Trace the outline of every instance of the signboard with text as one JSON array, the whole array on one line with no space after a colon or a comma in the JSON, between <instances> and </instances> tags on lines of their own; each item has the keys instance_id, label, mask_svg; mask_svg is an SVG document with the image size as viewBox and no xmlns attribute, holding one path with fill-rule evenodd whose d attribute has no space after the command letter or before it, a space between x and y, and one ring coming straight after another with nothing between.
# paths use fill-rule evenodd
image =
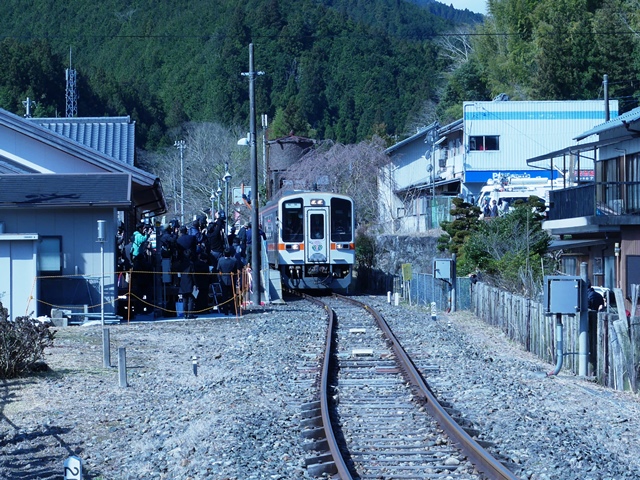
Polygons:
<instances>
[{"instance_id":1,"label":"signboard with text","mask_svg":"<svg viewBox=\"0 0 640 480\"><path fill-rule=\"evenodd\" d=\"M245 196L247 201L250 202L252 197L251 196L251 187L243 186L239 187L234 187L232 191L232 201L234 205L240 205L244 204L243 195Z\"/></svg>"}]
</instances>

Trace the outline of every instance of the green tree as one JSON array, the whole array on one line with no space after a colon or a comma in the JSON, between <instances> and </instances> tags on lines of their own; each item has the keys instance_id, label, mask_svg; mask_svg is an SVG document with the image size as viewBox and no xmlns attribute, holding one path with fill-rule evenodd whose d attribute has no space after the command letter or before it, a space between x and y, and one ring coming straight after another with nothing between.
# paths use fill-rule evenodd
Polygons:
<instances>
[{"instance_id":1,"label":"green tree","mask_svg":"<svg viewBox=\"0 0 640 480\"><path fill-rule=\"evenodd\" d=\"M549 246L550 236L542 227L543 213L545 209L544 201L537 197L530 197L527 202L517 201L510 212L505 215L480 222L477 229L467 236L461 248L465 268L482 272L484 279L508 291L533 296L539 292L542 279L542 263Z\"/></svg>"},{"instance_id":2,"label":"green tree","mask_svg":"<svg viewBox=\"0 0 640 480\"><path fill-rule=\"evenodd\" d=\"M6 109L21 115L25 114L25 108L22 103L28 97L37 104L36 109L32 112L32 116L54 116L63 112L65 103L64 90L64 85L57 80L63 74L64 70L60 57L54 54L50 43L45 40L32 40L28 42L21 42L12 38L6 38L0 42L0 63L4 66L0 71L0 105L4 105Z\"/></svg>"},{"instance_id":3,"label":"green tree","mask_svg":"<svg viewBox=\"0 0 640 480\"><path fill-rule=\"evenodd\" d=\"M444 232L438 239L437 247L440 252L446 250L458 256L459 271L462 275L469 273L469 269L465 266L465 260L462 249L468 237L481 228L483 222L479 219L480 213L480 208L467 202L460 198L455 198L452 200L453 206L450 213L454 220L442 222L440 226Z\"/></svg>"},{"instance_id":4,"label":"green tree","mask_svg":"<svg viewBox=\"0 0 640 480\"><path fill-rule=\"evenodd\" d=\"M437 108L438 116L442 124L448 124L462 117L463 115L462 109L464 101L485 101L491 98L491 94L487 85L480 66L476 60L469 60L462 65L450 75L442 96Z\"/></svg>"},{"instance_id":5,"label":"green tree","mask_svg":"<svg viewBox=\"0 0 640 480\"><path fill-rule=\"evenodd\" d=\"M591 97L597 90L592 90L592 81L596 76L592 55L593 43L590 33L593 14L586 9L587 0L556 0L552 6L539 6L536 15L535 39L532 43L536 69L531 80L531 90L533 97L545 100L558 99L579 99Z\"/></svg>"},{"instance_id":6,"label":"green tree","mask_svg":"<svg viewBox=\"0 0 640 480\"><path fill-rule=\"evenodd\" d=\"M490 14L473 39L473 60L479 64L487 86L493 96L506 92L514 100L538 99L543 100L566 100L593 99L601 95L602 78L605 73L609 75L612 98L620 97L623 112L637 104L632 98L638 96L638 88L632 84L639 75L637 31L640 22L636 0L489 0L488 5Z\"/></svg>"},{"instance_id":7,"label":"green tree","mask_svg":"<svg viewBox=\"0 0 640 480\"><path fill-rule=\"evenodd\" d=\"M388 129L385 135L404 136L413 132L435 101L440 65L433 39L440 32L450 29L451 24L431 14L427 8L393 0L324 0L222 0L215 2L196 0L175 3L155 2L151 8L143 8L141 3L106 0L92 6L81 0L62 2L33 1L26 10L19 2L0 2L0 26L5 37L26 48L6 48L3 60L5 83L0 71L0 107L22 114L21 102L28 94L52 115L64 111L64 66L59 58L67 59L71 46L80 89L78 112L79 116L131 115L137 123L137 147L156 149L172 145L176 131L186 122L219 122L227 126L248 124L249 110L248 80L242 73L248 71L248 44L254 42L256 70L266 72L256 80L256 110L273 118L277 112L286 113L295 132L352 144L368 138L384 124ZM49 50L32 49L29 38L48 38ZM29 62L40 67L30 70L35 75L13 74L16 68L24 73Z\"/></svg>"}]
</instances>

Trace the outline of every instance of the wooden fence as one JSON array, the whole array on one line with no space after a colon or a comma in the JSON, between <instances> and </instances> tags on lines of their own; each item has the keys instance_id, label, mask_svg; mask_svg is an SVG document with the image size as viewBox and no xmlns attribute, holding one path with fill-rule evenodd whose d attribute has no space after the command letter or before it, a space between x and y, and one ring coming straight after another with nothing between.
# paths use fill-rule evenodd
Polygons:
<instances>
[{"instance_id":1,"label":"wooden fence","mask_svg":"<svg viewBox=\"0 0 640 480\"><path fill-rule=\"evenodd\" d=\"M473 288L471 302L474 313L486 323L500 328L510 340L521 344L526 349L550 364L556 364L555 316L545 316L542 304L498 289L482 283L477 283ZM589 375L596 378L597 383L620 390L630 390L637 392L637 379L640 368L640 316L620 316L616 313L606 312L600 313L590 312L588 337L589 353ZM562 369L578 375L578 356L579 316L562 316L563 330L563 345L564 355ZM621 289L614 289L617 305L625 305ZM638 286L634 286L633 291L636 299L638 292ZM630 311L636 312L637 308L635 300Z\"/></svg>"}]
</instances>

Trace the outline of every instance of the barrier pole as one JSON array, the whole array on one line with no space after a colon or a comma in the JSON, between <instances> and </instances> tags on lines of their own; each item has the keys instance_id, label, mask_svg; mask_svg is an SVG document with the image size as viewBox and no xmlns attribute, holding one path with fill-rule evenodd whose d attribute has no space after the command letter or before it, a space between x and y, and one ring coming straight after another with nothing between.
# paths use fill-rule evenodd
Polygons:
<instances>
[{"instance_id":1,"label":"barrier pole","mask_svg":"<svg viewBox=\"0 0 640 480\"><path fill-rule=\"evenodd\" d=\"M132 268L130 271L130 275L128 285L128 315L127 322L130 323L131 313L131 289L132 281L133 271Z\"/></svg>"}]
</instances>

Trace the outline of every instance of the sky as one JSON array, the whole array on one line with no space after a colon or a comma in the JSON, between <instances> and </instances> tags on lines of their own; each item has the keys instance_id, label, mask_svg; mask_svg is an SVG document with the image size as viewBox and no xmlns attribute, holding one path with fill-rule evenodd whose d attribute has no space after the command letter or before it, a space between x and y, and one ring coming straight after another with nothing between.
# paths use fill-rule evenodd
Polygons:
<instances>
[{"instance_id":1,"label":"sky","mask_svg":"<svg viewBox=\"0 0 640 480\"><path fill-rule=\"evenodd\" d=\"M464 10L465 8L477 13L487 14L487 4L486 0L437 0L446 5L453 5L454 8Z\"/></svg>"}]
</instances>

